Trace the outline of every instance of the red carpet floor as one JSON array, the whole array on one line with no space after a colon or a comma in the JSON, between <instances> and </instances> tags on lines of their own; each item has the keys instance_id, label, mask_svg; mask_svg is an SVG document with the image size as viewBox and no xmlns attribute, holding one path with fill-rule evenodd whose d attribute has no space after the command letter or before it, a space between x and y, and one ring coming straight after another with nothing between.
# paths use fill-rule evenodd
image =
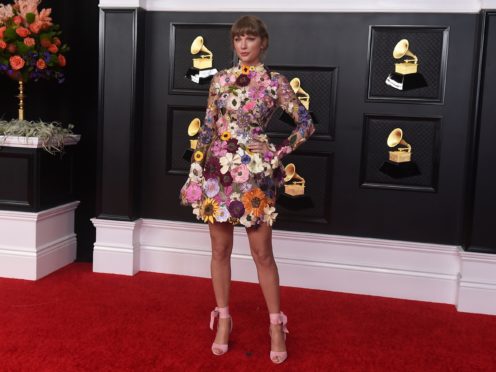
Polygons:
<instances>
[{"instance_id":1,"label":"red carpet floor","mask_svg":"<svg viewBox=\"0 0 496 372\"><path fill-rule=\"evenodd\" d=\"M283 365L273 366L269 359L268 317L259 285L233 282L231 310L234 322L229 354L219 357L211 355L210 347L214 334L208 328L210 311L214 305L211 283L205 279L142 272L133 277L92 273L90 264L77 263L36 282L0 278L0 371L264 371L268 370L303 371L496 371L496 316L459 313L454 306L284 287L282 291L283 310L289 316L288 359Z\"/></svg>"}]
</instances>

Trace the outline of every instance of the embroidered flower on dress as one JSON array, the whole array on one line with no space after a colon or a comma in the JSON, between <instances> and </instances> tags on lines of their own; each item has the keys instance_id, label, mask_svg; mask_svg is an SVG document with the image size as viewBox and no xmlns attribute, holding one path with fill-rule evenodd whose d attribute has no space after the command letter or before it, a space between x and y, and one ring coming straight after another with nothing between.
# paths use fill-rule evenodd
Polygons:
<instances>
[{"instance_id":1,"label":"embroidered flower on dress","mask_svg":"<svg viewBox=\"0 0 496 372\"><path fill-rule=\"evenodd\" d=\"M227 152L233 153L233 154L237 152L238 148L238 140L234 138L232 138L227 141Z\"/></svg>"},{"instance_id":2,"label":"embroidered flower on dress","mask_svg":"<svg viewBox=\"0 0 496 372\"><path fill-rule=\"evenodd\" d=\"M222 167L220 171L223 175L224 174L229 171L234 167L235 167L241 163L241 159L239 155L237 154L233 154L228 152L228 153L219 160Z\"/></svg>"},{"instance_id":3,"label":"embroidered flower on dress","mask_svg":"<svg viewBox=\"0 0 496 372\"><path fill-rule=\"evenodd\" d=\"M192 203L197 202L201 199L202 192L201 188L197 183L191 182L185 190L185 196L188 203Z\"/></svg>"},{"instance_id":4,"label":"embroidered flower on dress","mask_svg":"<svg viewBox=\"0 0 496 372\"><path fill-rule=\"evenodd\" d=\"M279 213L275 213L275 208L269 205L264 208L264 212L263 221L269 225L270 226L272 226L278 214Z\"/></svg>"},{"instance_id":5,"label":"embroidered flower on dress","mask_svg":"<svg viewBox=\"0 0 496 372\"><path fill-rule=\"evenodd\" d=\"M231 137L231 133L228 131L226 131L222 133L220 137L223 141L228 141Z\"/></svg>"},{"instance_id":6,"label":"embroidered flower on dress","mask_svg":"<svg viewBox=\"0 0 496 372\"><path fill-rule=\"evenodd\" d=\"M221 175L220 179L220 183L225 187L229 186L232 184L233 180L233 178L229 172L224 173L226 174Z\"/></svg>"},{"instance_id":7,"label":"embroidered flower on dress","mask_svg":"<svg viewBox=\"0 0 496 372\"><path fill-rule=\"evenodd\" d=\"M219 192L220 188L218 180L215 178L211 178L206 181L203 186L206 195L210 198L212 198L216 196Z\"/></svg>"},{"instance_id":8,"label":"embroidered flower on dress","mask_svg":"<svg viewBox=\"0 0 496 372\"><path fill-rule=\"evenodd\" d=\"M227 143L224 141L216 141L212 144L211 148L213 155L217 157L221 157L225 155L227 152Z\"/></svg>"},{"instance_id":9,"label":"embroidered flower on dress","mask_svg":"<svg viewBox=\"0 0 496 372\"><path fill-rule=\"evenodd\" d=\"M245 211L245 208L242 202L237 200L233 200L229 205L228 210L232 217L237 218L241 218L243 215Z\"/></svg>"},{"instance_id":10,"label":"embroidered flower on dress","mask_svg":"<svg viewBox=\"0 0 496 372\"><path fill-rule=\"evenodd\" d=\"M203 159L203 153L201 151L197 150L196 152L195 150L194 156L194 160L197 162L201 162Z\"/></svg>"},{"instance_id":11,"label":"embroidered flower on dress","mask_svg":"<svg viewBox=\"0 0 496 372\"><path fill-rule=\"evenodd\" d=\"M267 204L267 200L266 196L260 188L255 188L250 191L246 193L242 196L242 201L246 211L256 217L260 217L262 214L264 209Z\"/></svg>"},{"instance_id":12,"label":"embroidered flower on dress","mask_svg":"<svg viewBox=\"0 0 496 372\"><path fill-rule=\"evenodd\" d=\"M225 222L229 219L230 215L228 209L225 207L227 206L221 206L219 209L218 214L216 218L217 222Z\"/></svg>"},{"instance_id":13,"label":"embroidered flower on dress","mask_svg":"<svg viewBox=\"0 0 496 372\"><path fill-rule=\"evenodd\" d=\"M260 155L261 154L255 153L251 158L251 160L249 164L248 165L249 171L256 174L261 172L264 171L263 163L261 158Z\"/></svg>"},{"instance_id":14,"label":"embroidered flower on dress","mask_svg":"<svg viewBox=\"0 0 496 372\"><path fill-rule=\"evenodd\" d=\"M203 175L202 166L197 163L192 163L190 167L189 178L192 182L201 182Z\"/></svg>"},{"instance_id":15,"label":"embroidered flower on dress","mask_svg":"<svg viewBox=\"0 0 496 372\"><path fill-rule=\"evenodd\" d=\"M231 175L235 183L243 183L247 181L249 177L249 171L246 165L245 164L241 164L231 170Z\"/></svg>"},{"instance_id":16,"label":"embroidered flower on dress","mask_svg":"<svg viewBox=\"0 0 496 372\"><path fill-rule=\"evenodd\" d=\"M201 206L200 215L204 222L207 222L214 223L218 214L219 210L219 206L217 202L214 200L210 198L206 198L203 202Z\"/></svg>"},{"instance_id":17,"label":"embroidered flower on dress","mask_svg":"<svg viewBox=\"0 0 496 372\"><path fill-rule=\"evenodd\" d=\"M205 165L204 173L205 179L209 179L218 177L220 174L220 167L219 159L213 156L211 156L207 161Z\"/></svg>"}]
</instances>

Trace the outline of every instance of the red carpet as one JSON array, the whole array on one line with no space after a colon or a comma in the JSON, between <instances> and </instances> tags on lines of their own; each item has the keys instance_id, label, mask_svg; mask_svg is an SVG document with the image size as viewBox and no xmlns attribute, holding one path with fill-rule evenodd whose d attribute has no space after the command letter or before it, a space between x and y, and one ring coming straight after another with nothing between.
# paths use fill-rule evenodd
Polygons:
<instances>
[{"instance_id":1,"label":"red carpet","mask_svg":"<svg viewBox=\"0 0 496 372\"><path fill-rule=\"evenodd\" d=\"M228 354L218 357L212 355L209 348L215 334L208 329L210 311L214 305L210 280L204 279L142 272L133 277L91 273L91 264L71 265L37 282L0 278L0 371L263 371L267 370L304 371L496 371L496 316L458 313L454 306L284 287L282 291L283 310L289 316L288 359L282 366L273 366L269 359L268 317L259 285L234 282L232 288L231 312L235 321Z\"/></svg>"}]
</instances>

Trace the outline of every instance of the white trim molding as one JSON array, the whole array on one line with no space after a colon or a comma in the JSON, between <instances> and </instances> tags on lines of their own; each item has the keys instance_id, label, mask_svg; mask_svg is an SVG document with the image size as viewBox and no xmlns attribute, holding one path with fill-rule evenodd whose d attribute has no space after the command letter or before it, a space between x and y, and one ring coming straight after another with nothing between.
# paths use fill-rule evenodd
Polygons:
<instances>
[{"instance_id":1,"label":"white trim molding","mask_svg":"<svg viewBox=\"0 0 496 372\"><path fill-rule=\"evenodd\" d=\"M0 147L9 147L32 148L39 148L43 147L43 141L38 137L12 136L6 136L0 135ZM64 136L63 143L66 146L70 145L74 145L78 143L81 137L80 135L68 135ZM51 144L49 142L47 145Z\"/></svg>"},{"instance_id":2,"label":"white trim molding","mask_svg":"<svg viewBox=\"0 0 496 372\"><path fill-rule=\"evenodd\" d=\"M218 0L213 3L200 0L100 0L99 6L103 8L129 8L140 7L150 11L160 11L225 12L235 11L252 12L264 11L279 12L395 12L460 13L476 13L483 9L496 8L496 0L418 0L414 1L408 0L356 0L352 1L332 0L308 0L303 2L299 0L274 1L270 2L263 0L253 0L249 2L237 2L230 0Z\"/></svg>"},{"instance_id":3,"label":"white trim molding","mask_svg":"<svg viewBox=\"0 0 496 372\"><path fill-rule=\"evenodd\" d=\"M38 212L21 212L0 210L0 234L2 238L0 244L0 277L33 280L39 279L75 261L77 244L74 229L74 213L80 201L76 201Z\"/></svg>"},{"instance_id":4,"label":"white trim molding","mask_svg":"<svg viewBox=\"0 0 496 372\"><path fill-rule=\"evenodd\" d=\"M314 289L452 304L462 311L496 314L496 255L469 253L456 246L409 242L274 230L273 235L274 254L278 264L281 285ZM143 271L210 278L210 239L207 225L173 221L147 219L131 222L112 221L92 219L97 231L95 251L94 271L101 272L132 274ZM235 243L231 260L233 280L257 283L256 269L251 257L246 234L243 228L236 226L234 234Z\"/></svg>"},{"instance_id":5,"label":"white trim molding","mask_svg":"<svg viewBox=\"0 0 496 372\"><path fill-rule=\"evenodd\" d=\"M93 258L93 272L129 275L135 275L140 269L140 253L139 237L141 220L131 222L127 221L119 221L93 218L92 221L96 229L96 241L94 245Z\"/></svg>"}]
</instances>

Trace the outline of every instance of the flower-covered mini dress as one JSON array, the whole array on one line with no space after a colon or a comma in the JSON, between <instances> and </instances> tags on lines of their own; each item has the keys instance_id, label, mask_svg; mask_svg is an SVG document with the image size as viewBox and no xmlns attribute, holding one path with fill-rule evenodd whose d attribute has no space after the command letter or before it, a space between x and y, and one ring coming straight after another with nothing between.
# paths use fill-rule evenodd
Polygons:
<instances>
[{"instance_id":1,"label":"flower-covered mini dress","mask_svg":"<svg viewBox=\"0 0 496 372\"><path fill-rule=\"evenodd\" d=\"M197 218L209 223L224 222L243 225L249 227L265 223L271 226L277 216L275 205L277 189L284 184L284 167L281 161L283 157L293 151L307 139L315 130L310 115L295 94L286 78L281 74L268 71L263 64L253 66L240 65L218 72L211 81L205 120L199 131L197 147L193 155L188 178L181 190L180 196L182 205L190 205ZM278 145L270 143L265 131L272 115L279 106L294 119L296 126L288 138ZM248 146L251 141L265 142L267 150L263 152L251 152Z\"/></svg>"}]
</instances>

